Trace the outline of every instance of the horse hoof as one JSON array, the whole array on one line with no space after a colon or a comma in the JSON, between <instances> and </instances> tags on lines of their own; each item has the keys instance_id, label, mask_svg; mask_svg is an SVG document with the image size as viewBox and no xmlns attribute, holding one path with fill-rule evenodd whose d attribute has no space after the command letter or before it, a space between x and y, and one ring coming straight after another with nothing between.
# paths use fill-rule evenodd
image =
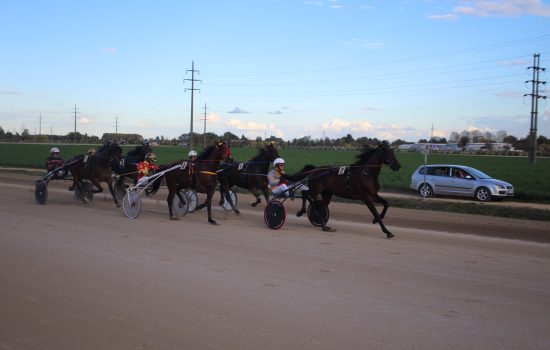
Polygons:
<instances>
[{"instance_id":1,"label":"horse hoof","mask_svg":"<svg viewBox=\"0 0 550 350\"><path fill-rule=\"evenodd\" d=\"M218 225L218 223L214 220L209 220L209 223L212 225Z\"/></svg>"},{"instance_id":2,"label":"horse hoof","mask_svg":"<svg viewBox=\"0 0 550 350\"><path fill-rule=\"evenodd\" d=\"M237 216L240 215L240 211L236 209L234 210L236 211L234 211Z\"/></svg>"},{"instance_id":3,"label":"horse hoof","mask_svg":"<svg viewBox=\"0 0 550 350\"><path fill-rule=\"evenodd\" d=\"M329 227L325 227L324 229L323 227L323 231L328 232L334 232L338 231L334 228Z\"/></svg>"},{"instance_id":4,"label":"horse hoof","mask_svg":"<svg viewBox=\"0 0 550 350\"><path fill-rule=\"evenodd\" d=\"M297 217L301 217L306 211L302 209L296 213L296 215Z\"/></svg>"},{"instance_id":5,"label":"horse hoof","mask_svg":"<svg viewBox=\"0 0 550 350\"><path fill-rule=\"evenodd\" d=\"M379 220L375 219L374 218L372 223L374 224L378 223Z\"/></svg>"},{"instance_id":6,"label":"horse hoof","mask_svg":"<svg viewBox=\"0 0 550 350\"><path fill-rule=\"evenodd\" d=\"M120 203L116 203L116 207L119 208L121 207L121 204Z\"/></svg>"},{"instance_id":7,"label":"horse hoof","mask_svg":"<svg viewBox=\"0 0 550 350\"><path fill-rule=\"evenodd\" d=\"M251 208L252 207L255 207L259 204L256 202L254 203L250 203Z\"/></svg>"},{"instance_id":8,"label":"horse hoof","mask_svg":"<svg viewBox=\"0 0 550 350\"><path fill-rule=\"evenodd\" d=\"M387 234L387 239L390 239L394 237L395 236L391 233L387 233L386 236Z\"/></svg>"},{"instance_id":9,"label":"horse hoof","mask_svg":"<svg viewBox=\"0 0 550 350\"><path fill-rule=\"evenodd\" d=\"M180 219L176 216L170 216L170 218L168 219L173 220L178 220Z\"/></svg>"}]
</instances>

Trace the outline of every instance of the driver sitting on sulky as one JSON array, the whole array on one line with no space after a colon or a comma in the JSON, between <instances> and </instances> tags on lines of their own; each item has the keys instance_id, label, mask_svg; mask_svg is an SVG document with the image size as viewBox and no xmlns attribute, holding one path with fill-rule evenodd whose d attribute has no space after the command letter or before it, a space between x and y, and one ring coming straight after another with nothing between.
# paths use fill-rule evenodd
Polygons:
<instances>
[{"instance_id":1,"label":"driver sitting on sulky","mask_svg":"<svg viewBox=\"0 0 550 350\"><path fill-rule=\"evenodd\" d=\"M54 147L50 149L50 156L46 159L46 163L45 161L47 171L49 172L63 165L64 165L64 161L62 157L60 156L60 152L59 148L55 147ZM67 169L63 170L60 170L55 173L55 177L61 178L67 175Z\"/></svg>"},{"instance_id":2,"label":"driver sitting on sulky","mask_svg":"<svg viewBox=\"0 0 550 350\"><path fill-rule=\"evenodd\" d=\"M147 153L143 162L138 163L137 167L137 171L138 185L147 185L149 176L154 174L155 171L158 170L158 166L155 164L156 158L155 153Z\"/></svg>"},{"instance_id":3,"label":"driver sitting on sulky","mask_svg":"<svg viewBox=\"0 0 550 350\"><path fill-rule=\"evenodd\" d=\"M267 174L268 181L271 191L274 196L279 195L286 197L294 197L294 189L301 190L302 194L302 207L300 211L298 211L296 215L299 217L303 215L306 211L306 199L309 194L309 188L305 184L301 184L289 190L288 181L285 179L286 175L284 171L285 163L284 158L278 158L273 161L274 168Z\"/></svg>"}]
</instances>

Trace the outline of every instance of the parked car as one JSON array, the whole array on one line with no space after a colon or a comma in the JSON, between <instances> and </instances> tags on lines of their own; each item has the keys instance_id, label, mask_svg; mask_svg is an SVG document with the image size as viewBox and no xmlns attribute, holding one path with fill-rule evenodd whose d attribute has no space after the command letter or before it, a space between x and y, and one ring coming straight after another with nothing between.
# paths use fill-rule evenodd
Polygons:
<instances>
[{"instance_id":1,"label":"parked car","mask_svg":"<svg viewBox=\"0 0 550 350\"><path fill-rule=\"evenodd\" d=\"M474 168L460 165L442 164L420 165L412 174L410 188L424 197L430 197L433 195L440 195L472 197L482 202L492 200L497 200L514 196L514 189L511 184L503 181L491 178L490 176Z\"/></svg>"}]
</instances>

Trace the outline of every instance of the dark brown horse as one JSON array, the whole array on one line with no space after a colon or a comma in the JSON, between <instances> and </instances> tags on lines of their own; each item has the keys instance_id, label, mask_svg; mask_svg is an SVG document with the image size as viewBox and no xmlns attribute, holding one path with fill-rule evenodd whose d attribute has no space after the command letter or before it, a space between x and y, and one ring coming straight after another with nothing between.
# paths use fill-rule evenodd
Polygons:
<instances>
[{"instance_id":1,"label":"dark brown horse","mask_svg":"<svg viewBox=\"0 0 550 350\"><path fill-rule=\"evenodd\" d=\"M111 164L113 162L119 162L122 156L122 148L115 142L111 142L101 147L96 155L78 155L72 158L68 163L74 160L81 160L74 163L68 167L73 177L73 184L72 189L77 190L77 186L82 186L82 180L86 179L91 181L96 188L92 191L95 193L99 193L104 191L99 182L106 182L110 192L117 207L121 207L115 196L113 185L112 169ZM87 198L82 198L85 203Z\"/></svg>"},{"instance_id":2,"label":"dark brown horse","mask_svg":"<svg viewBox=\"0 0 550 350\"><path fill-rule=\"evenodd\" d=\"M327 231L333 230L326 225L325 211L329 204L333 195L344 198L364 201L374 217L373 223L378 223L388 239L394 236L384 225L382 220L386 213L389 206L387 201L378 194L380 187L378 179L382 166L387 165L394 171L399 170L401 166L396 158L393 150L386 141L374 148L366 145L361 153L356 158L356 162L348 166L342 167L319 167L307 166L297 174L288 177L290 181L295 181L306 177L314 209L320 219L322 230ZM377 210L374 203L381 203L383 207L381 214Z\"/></svg>"},{"instance_id":3,"label":"dark brown horse","mask_svg":"<svg viewBox=\"0 0 550 350\"><path fill-rule=\"evenodd\" d=\"M217 142L216 144L208 147L200 154L197 160L193 163L185 161L181 161L162 166L158 171L162 171L170 168L178 164L183 165L179 168L168 172L163 175L165 182L169 192L167 199L169 210L169 216L171 220L177 219L173 211L173 203L174 197L180 190L191 188L200 193L206 193L207 197L205 204L208 212L208 222L212 224L218 224L212 219L211 212L211 206L212 198L216 188L217 182L217 171L219 168L219 163L227 158L231 157L229 146L224 142ZM154 186L159 186L160 181L155 181Z\"/></svg>"},{"instance_id":4,"label":"dark brown horse","mask_svg":"<svg viewBox=\"0 0 550 350\"><path fill-rule=\"evenodd\" d=\"M223 202L223 198L229 202L236 213L239 212L234 206L229 195L229 189L236 186L249 190L257 200L249 205L255 207L261 202L260 193L264 195L267 204L269 200L269 191L267 177L270 165L279 155L277 149L273 144L269 143L259 150L257 155L247 162L243 163L236 162L226 163L218 173L218 180L220 184L220 193L222 196L221 205Z\"/></svg>"}]
</instances>

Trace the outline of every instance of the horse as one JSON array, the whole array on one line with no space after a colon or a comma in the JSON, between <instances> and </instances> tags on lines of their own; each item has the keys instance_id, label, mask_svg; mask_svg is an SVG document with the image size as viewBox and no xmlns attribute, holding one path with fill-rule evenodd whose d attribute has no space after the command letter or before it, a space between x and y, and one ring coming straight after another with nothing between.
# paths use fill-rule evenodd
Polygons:
<instances>
[{"instance_id":1,"label":"horse","mask_svg":"<svg viewBox=\"0 0 550 350\"><path fill-rule=\"evenodd\" d=\"M220 192L221 196L220 205L223 204L224 197L230 204L237 215L239 212L234 206L229 195L229 191L232 187L237 186L249 190L257 200L249 205L255 207L261 202L260 191L264 196L267 203L269 200L269 192L267 176L271 162L278 158L279 154L276 148L273 144L269 143L259 150L257 155L247 162L243 163L234 162L225 164L218 173L218 180L220 184Z\"/></svg>"},{"instance_id":2,"label":"horse","mask_svg":"<svg viewBox=\"0 0 550 350\"><path fill-rule=\"evenodd\" d=\"M217 172L220 162L231 157L229 145L221 141L204 149L195 162L180 161L161 166L158 171L159 172L170 168L177 164L181 164L180 168L167 172L163 175L164 181L168 189L168 195L167 200L169 211L169 217L172 221L177 219L173 211L173 202L174 196L184 189L192 188L201 193L206 193L207 199L203 205L207 207L208 215L208 223L216 225L216 221L212 219L211 212L211 205L212 199L217 183ZM152 184L153 189L160 187L160 181L156 181Z\"/></svg>"},{"instance_id":3,"label":"horse","mask_svg":"<svg viewBox=\"0 0 550 350\"><path fill-rule=\"evenodd\" d=\"M119 162L122 156L122 148L115 142L111 142L102 146L96 155L78 155L72 158L68 163L74 160L79 160L68 166L68 169L71 173L73 177L73 184L69 189L73 189L77 186L81 186L82 180L86 179L90 180L97 189L93 190L94 193L99 193L104 191L99 182L107 182L109 190L117 207L121 207L117 199L116 199L113 187L112 170L111 163L114 161ZM87 198L82 198L85 203Z\"/></svg>"},{"instance_id":4,"label":"horse","mask_svg":"<svg viewBox=\"0 0 550 350\"><path fill-rule=\"evenodd\" d=\"M384 226L383 220L389 206L387 201L378 194L380 187L378 178L383 165L387 165L394 171L399 170L401 166L396 157L393 150L385 140L375 148L365 144L362 151L356 158L356 162L348 166L342 167L316 167L308 164L300 171L294 175L287 176L287 180L294 181L307 177L310 198L313 204L312 206L320 220L323 231L334 231L326 225L326 211L333 195L343 198L361 200L369 209L374 217L373 224L378 223L388 239L395 236ZM383 204L383 209L380 214L375 207L375 202Z\"/></svg>"}]
</instances>

